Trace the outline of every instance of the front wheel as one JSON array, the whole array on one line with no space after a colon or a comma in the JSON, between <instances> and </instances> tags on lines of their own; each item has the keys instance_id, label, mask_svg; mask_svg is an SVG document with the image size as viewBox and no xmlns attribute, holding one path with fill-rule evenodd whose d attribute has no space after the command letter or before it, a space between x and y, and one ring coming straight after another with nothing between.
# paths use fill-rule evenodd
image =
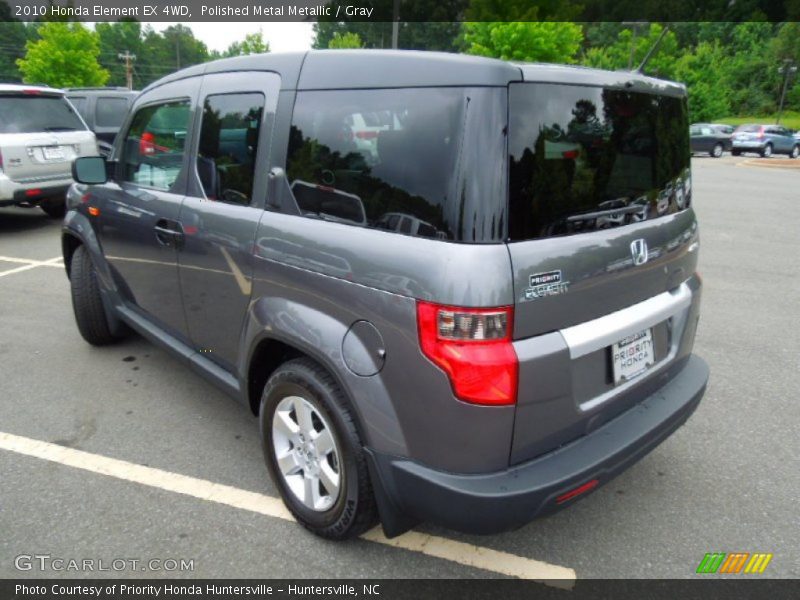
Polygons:
<instances>
[{"instance_id":1,"label":"front wheel","mask_svg":"<svg viewBox=\"0 0 800 600\"><path fill-rule=\"evenodd\" d=\"M357 536L377 523L378 517L363 446L356 428L354 416L337 384L328 372L310 359L303 358L289 361L277 369L268 380L262 395L260 409L260 423L263 449L267 466L286 506L298 521L313 533L329 539L342 540Z\"/></svg>"},{"instance_id":2,"label":"front wheel","mask_svg":"<svg viewBox=\"0 0 800 600\"><path fill-rule=\"evenodd\" d=\"M800 155L800 145L794 145L792 149L789 156L791 159L795 159L799 157Z\"/></svg>"},{"instance_id":3,"label":"front wheel","mask_svg":"<svg viewBox=\"0 0 800 600\"><path fill-rule=\"evenodd\" d=\"M715 158L719 158L722 156L723 152L723 145L719 143L716 143L711 152L711 156Z\"/></svg>"},{"instance_id":4,"label":"front wheel","mask_svg":"<svg viewBox=\"0 0 800 600\"><path fill-rule=\"evenodd\" d=\"M99 286L98 278L90 256L85 247L81 245L73 253L70 265L70 284L73 309L77 325L81 336L90 344L99 346L109 344L115 341L120 337L113 333L109 325Z\"/></svg>"},{"instance_id":5,"label":"front wheel","mask_svg":"<svg viewBox=\"0 0 800 600\"><path fill-rule=\"evenodd\" d=\"M773 152L773 149L771 144L767 144L762 150L760 154L764 158L770 158Z\"/></svg>"}]
</instances>

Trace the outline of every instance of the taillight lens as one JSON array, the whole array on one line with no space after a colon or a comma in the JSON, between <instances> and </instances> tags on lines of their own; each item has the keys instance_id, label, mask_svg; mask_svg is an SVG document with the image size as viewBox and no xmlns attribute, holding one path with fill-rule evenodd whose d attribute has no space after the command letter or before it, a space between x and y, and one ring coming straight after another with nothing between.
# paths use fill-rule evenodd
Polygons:
<instances>
[{"instance_id":1,"label":"taillight lens","mask_svg":"<svg viewBox=\"0 0 800 600\"><path fill-rule=\"evenodd\" d=\"M518 360L511 341L513 321L513 307L505 307L481 309L445 306L420 301L416 304L420 343L423 354L447 374L456 397L466 402L487 405L507 405L516 403L518 384Z\"/></svg>"}]
</instances>

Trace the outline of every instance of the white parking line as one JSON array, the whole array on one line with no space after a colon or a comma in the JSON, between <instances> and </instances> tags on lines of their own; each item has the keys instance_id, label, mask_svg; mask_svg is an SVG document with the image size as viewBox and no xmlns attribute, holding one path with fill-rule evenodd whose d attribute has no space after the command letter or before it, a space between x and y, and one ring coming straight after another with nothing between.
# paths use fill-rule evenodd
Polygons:
<instances>
[{"instance_id":1,"label":"white parking line","mask_svg":"<svg viewBox=\"0 0 800 600\"><path fill-rule=\"evenodd\" d=\"M51 267L63 268L62 256L57 257L43 261L37 260L0 256L0 262L22 263L22 266L0 272L0 277L25 271L42 266Z\"/></svg>"},{"instance_id":2,"label":"white parking line","mask_svg":"<svg viewBox=\"0 0 800 600\"><path fill-rule=\"evenodd\" d=\"M289 521L294 520L280 499L230 486L69 448L51 443L6 433L0 431L0 449L5 450L136 483ZM513 577L532 580L556 587L571 589L576 578L575 570L487 548L413 531L392 539L387 539L378 527L363 535L365 540L427 555L471 567Z\"/></svg>"}]
</instances>

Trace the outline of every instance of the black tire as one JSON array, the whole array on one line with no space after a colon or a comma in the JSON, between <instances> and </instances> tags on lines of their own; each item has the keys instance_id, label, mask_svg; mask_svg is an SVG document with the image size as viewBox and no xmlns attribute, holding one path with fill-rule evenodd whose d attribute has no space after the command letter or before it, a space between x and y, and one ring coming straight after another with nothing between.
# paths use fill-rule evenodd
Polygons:
<instances>
[{"instance_id":1,"label":"black tire","mask_svg":"<svg viewBox=\"0 0 800 600\"><path fill-rule=\"evenodd\" d=\"M710 156L714 158L720 158L724 152L724 148L722 144L720 143L716 143L710 152Z\"/></svg>"},{"instance_id":2,"label":"black tire","mask_svg":"<svg viewBox=\"0 0 800 600\"><path fill-rule=\"evenodd\" d=\"M741 155L741 151L740 150L732 149L731 152L732 156L739 156Z\"/></svg>"},{"instance_id":3,"label":"black tire","mask_svg":"<svg viewBox=\"0 0 800 600\"><path fill-rule=\"evenodd\" d=\"M773 149L772 145L768 143L765 146L760 152L761 157L763 158L767 158L771 157L773 153Z\"/></svg>"},{"instance_id":4,"label":"black tire","mask_svg":"<svg viewBox=\"0 0 800 600\"><path fill-rule=\"evenodd\" d=\"M790 152L789 157L791 159L797 159L800 155L800 145L795 145Z\"/></svg>"},{"instance_id":5,"label":"black tire","mask_svg":"<svg viewBox=\"0 0 800 600\"><path fill-rule=\"evenodd\" d=\"M81 335L88 343L98 346L110 344L119 339L111 332L102 299L96 272L88 252L82 244L74 252L71 259L70 276L70 283L73 308L77 326Z\"/></svg>"},{"instance_id":6,"label":"black tire","mask_svg":"<svg viewBox=\"0 0 800 600\"><path fill-rule=\"evenodd\" d=\"M66 206L64 201L48 201L41 202L40 207L49 217L55 219L63 219L66 213Z\"/></svg>"},{"instance_id":7,"label":"black tire","mask_svg":"<svg viewBox=\"0 0 800 600\"><path fill-rule=\"evenodd\" d=\"M270 475L278 489L286 506L298 521L312 533L328 539L343 540L356 537L378 523L378 515L362 443L356 427L353 411L349 408L342 392L332 376L317 363L307 358L298 358L285 363L271 375L262 393L259 415L263 451ZM291 396L297 396L309 402L331 425L332 432L341 456L338 465L341 483L337 499L329 509L322 512L309 508L300 501L289 488L277 464L273 442L273 417L280 401Z\"/></svg>"}]
</instances>

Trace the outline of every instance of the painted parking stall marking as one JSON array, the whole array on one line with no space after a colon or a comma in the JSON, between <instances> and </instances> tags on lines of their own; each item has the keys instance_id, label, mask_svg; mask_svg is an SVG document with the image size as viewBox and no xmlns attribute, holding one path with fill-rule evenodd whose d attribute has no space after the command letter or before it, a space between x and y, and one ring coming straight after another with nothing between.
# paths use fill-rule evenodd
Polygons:
<instances>
[{"instance_id":1,"label":"painted parking stall marking","mask_svg":"<svg viewBox=\"0 0 800 600\"><path fill-rule=\"evenodd\" d=\"M63 260L60 256L42 261L37 260L0 256L0 263L6 262L22 264L22 266L0 271L0 277L30 270L39 267L52 267L63 268Z\"/></svg>"},{"instance_id":2,"label":"painted parking stall marking","mask_svg":"<svg viewBox=\"0 0 800 600\"><path fill-rule=\"evenodd\" d=\"M278 498L201 479L74 449L35 439L0 432L0 449L123 480L193 497L199 499L289 521L295 520ZM577 573L572 569L529 558L432 535L412 531L388 540L378 527L361 536L365 540L446 560L469 567L480 569L512 577L537 581L550 586L572 589Z\"/></svg>"}]
</instances>

